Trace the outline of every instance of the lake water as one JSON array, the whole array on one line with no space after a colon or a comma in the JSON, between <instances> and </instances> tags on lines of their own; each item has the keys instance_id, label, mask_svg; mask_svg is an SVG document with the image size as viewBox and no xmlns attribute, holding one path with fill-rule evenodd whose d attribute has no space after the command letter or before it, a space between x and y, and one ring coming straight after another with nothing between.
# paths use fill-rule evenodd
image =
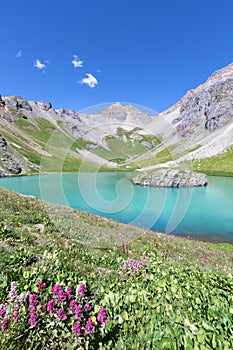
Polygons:
<instances>
[{"instance_id":1,"label":"lake water","mask_svg":"<svg viewBox=\"0 0 233 350\"><path fill-rule=\"evenodd\" d=\"M0 186L10 189L23 194L33 195L46 201L61 204L80 209L125 223L181 236L186 236L211 241L233 243L233 177L208 177L209 183L207 187L189 188L152 188L133 185L130 181L130 173L80 173L78 174L51 174L5 178L0 178Z\"/></svg>"}]
</instances>

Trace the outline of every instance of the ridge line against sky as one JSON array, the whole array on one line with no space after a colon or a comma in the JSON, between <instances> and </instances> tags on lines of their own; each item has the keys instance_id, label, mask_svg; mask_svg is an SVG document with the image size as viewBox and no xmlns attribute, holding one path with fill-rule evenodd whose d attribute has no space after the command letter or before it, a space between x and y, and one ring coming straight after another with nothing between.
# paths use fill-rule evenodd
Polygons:
<instances>
[{"instance_id":1,"label":"ridge line against sky","mask_svg":"<svg viewBox=\"0 0 233 350\"><path fill-rule=\"evenodd\" d=\"M0 25L0 31L2 39L0 61L1 68L0 87L0 95L20 95L28 100L50 101L56 109L61 108L73 109L77 111L94 105L107 103L111 101L122 101L145 106L157 112L161 112L175 103L189 90L194 88L205 81L209 75L233 61L233 48L231 44L233 36L233 2L229 0L204 0L177 1L169 0L160 1L154 0L111 0L89 0L85 2L78 0L68 0L64 3L55 1L12 0L4 3Z\"/></svg>"}]
</instances>

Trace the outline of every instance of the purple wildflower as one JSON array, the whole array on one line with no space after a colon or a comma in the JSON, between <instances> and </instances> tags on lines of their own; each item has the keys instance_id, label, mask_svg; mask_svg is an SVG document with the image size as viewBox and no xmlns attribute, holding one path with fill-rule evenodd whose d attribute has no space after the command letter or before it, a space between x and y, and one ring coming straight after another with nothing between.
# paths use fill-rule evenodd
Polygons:
<instances>
[{"instance_id":1,"label":"purple wildflower","mask_svg":"<svg viewBox=\"0 0 233 350\"><path fill-rule=\"evenodd\" d=\"M46 287L46 283L43 283L43 281L39 281L37 285L38 289L38 292L40 293L44 292L43 291Z\"/></svg>"},{"instance_id":2,"label":"purple wildflower","mask_svg":"<svg viewBox=\"0 0 233 350\"><path fill-rule=\"evenodd\" d=\"M93 322L91 317L89 317L86 323L85 328L88 333L94 333L95 331L95 326Z\"/></svg>"},{"instance_id":3,"label":"purple wildflower","mask_svg":"<svg viewBox=\"0 0 233 350\"><path fill-rule=\"evenodd\" d=\"M75 312L77 305L76 300L72 300L70 303L70 308L71 312Z\"/></svg>"},{"instance_id":4,"label":"purple wildflower","mask_svg":"<svg viewBox=\"0 0 233 350\"><path fill-rule=\"evenodd\" d=\"M58 319L59 321L63 321L67 319L67 317L63 309L58 309L57 313Z\"/></svg>"},{"instance_id":5,"label":"purple wildflower","mask_svg":"<svg viewBox=\"0 0 233 350\"><path fill-rule=\"evenodd\" d=\"M4 318L2 322L2 332L4 332L8 329L9 323L9 318L5 317Z\"/></svg>"},{"instance_id":6,"label":"purple wildflower","mask_svg":"<svg viewBox=\"0 0 233 350\"><path fill-rule=\"evenodd\" d=\"M87 291L86 289L86 285L83 283L79 286L78 290L78 294L80 297L84 297Z\"/></svg>"},{"instance_id":7,"label":"purple wildflower","mask_svg":"<svg viewBox=\"0 0 233 350\"><path fill-rule=\"evenodd\" d=\"M35 306L36 305L38 301L36 295L34 294L30 294L29 299L29 305L31 306Z\"/></svg>"},{"instance_id":8,"label":"purple wildflower","mask_svg":"<svg viewBox=\"0 0 233 350\"><path fill-rule=\"evenodd\" d=\"M47 311L51 313L52 312L53 312L55 308L55 304L54 300L49 300L47 304Z\"/></svg>"},{"instance_id":9,"label":"purple wildflower","mask_svg":"<svg viewBox=\"0 0 233 350\"><path fill-rule=\"evenodd\" d=\"M4 318L4 317L6 314L6 309L4 304L0 304L0 318Z\"/></svg>"},{"instance_id":10,"label":"purple wildflower","mask_svg":"<svg viewBox=\"0 0 233 350\"><path fill-rule=\"evenodd\" d=\"M81 332L81 322L75 322L73 326L73 331L76 337L78 338L80 336Z\"/></svg>"},{"instance_id":11,"label":"purple wildflower","mask_svg":"<svg viewBox=\"0 0 233 350\"><path fill-rule=\"evenodd\" d=\"M84 309L87 311L89 311L91 308L90 304L85 304Z\"/></svg>"},{"instance_id":12,"label":"purple wildflower","mask_svg":"<svg viewBox=\"0 0 233 350\"><path fill-rule=\"evenodd\" d=\"M62 288L60 284L58 283L52 287L52 294L57 295L58 295L61 290L62 292Z\"/></svg>"},{"instance_id":13,"label":"purple wildflower","mask_svg":"<svg viewBox=\"0 0 233 350\"><path fill-rule=\"evenodd\" d=\"M106 316L105 309L102 307L101 307L99 312L97 316L97 321L102 325L107 322L108 322Z\"/></svg>"},{"instance_id":14,"label":"purple wildflower","mask_svg":"<svg viewBox=\"0 0 233 350\"><path fill-rule=\"evenodd\" d=\"M66 301L67 297L67 294L61 289L58 293L58 299L61 303L62 302Z\"/></svg>"},{"instance_id":15,"label":"purple wildflower","mask_svg":"<svg viewBox=\"0 0 233 350\"><path fill-rule=\"evenodd\" d=\"M67 297L67 295L63 290L60 284L58 282L56 285L52 287L52 294L57 296L57 299L61 302L62 302L66 301Z\"/></svg>"},{"instance_id":16,"label":"purple wildflower","mask_svg":"<svg viewBox=\"0 0 233 350\"><path fill-rule=\"evenodd\" d=\"M66 290L66 294L68 298L69 301L73 296L72 293L72 289L69 287L67 287Z\"/></svg>"},{"instance_id":17,"label":"purple wildflower","mask_svg":"<svg viewBox=\"0 0 233 350\"><path fill-rule=\"evenodd\" d=\"M13 320L16 322L17 321L19 316L19 312L18 311L14 311L13 316Z\"/></svg>"},{"instance_id":18,"label":"purple wildflower","mask_svg":"<svg viewBox=\"0 0 233 350\"><path fill-rule=\"evenodd\" d=\"M33 308L30 310L30 315L29 322L34 328L37 324L38 320L38 316L37 316L35 308Z\"/></svg>"},{"instance_id":19,"label":"purple wildflower","mask_svg":"<svg viewBox=\"0 0 233 350\"><path fill-rule=\"evenodd\" d=\"M81 321L82 317L83 319L83 315L82 308L78 305L77 304L75 308L75 312L74 319L75 319L79 321Z\"/></svg>"},{"instance_id":20,"label":"purple wildflower","mask_svg":"<svg viewBox=\"0 0 233 350\"><path fill-rule=\"evenodd\" d=\"M36 311L36 305L38 301L36 295L34 294L30 294L29 297L29 308L30 312L29 323L33 326L35 327L36 326L38 321L38 317Z\"/></svg>"},{"instance_id":21,"label":"purple wildflower","mask_svg":"<svg viewBox=\"0 0 233 350\"><path fill-rule=\"evenodd\" d=\"M19 304L22 305L25 299L25 295L23 294L21 294L18 299Z\"/></svg>"},{"instance_id":22,"label":"purple wildflower","mask_svg":"<svg viewBox=\"0 0 233 350\"><path fill-rule=\"evenodd\" d=\"M17 298L17 285L15 281L14 280L11 284L11 288L9 294L9 301L12 302Z\"/></svg>"}]
</instances>

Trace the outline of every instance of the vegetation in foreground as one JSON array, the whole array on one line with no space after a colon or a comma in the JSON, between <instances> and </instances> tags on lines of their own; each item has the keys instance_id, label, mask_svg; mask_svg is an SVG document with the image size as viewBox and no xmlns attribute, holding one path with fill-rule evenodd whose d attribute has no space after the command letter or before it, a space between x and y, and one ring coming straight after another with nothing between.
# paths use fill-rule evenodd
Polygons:
<instances>
[{"instance_id":1,"label":"vegetation in foreground","mask_svg":"<svg viewBox=\"0 0 233 350\"><path fill-rule=\"evenodd\" d=\"M0 334L1 349L122 349L191 349L233 349L233 281L232 277L233 251L222 250L225 246L219 246L145 231L72 209L50 204L1 189L0 194L0 321L1 325Z\"/></svg>"}]
</instances>

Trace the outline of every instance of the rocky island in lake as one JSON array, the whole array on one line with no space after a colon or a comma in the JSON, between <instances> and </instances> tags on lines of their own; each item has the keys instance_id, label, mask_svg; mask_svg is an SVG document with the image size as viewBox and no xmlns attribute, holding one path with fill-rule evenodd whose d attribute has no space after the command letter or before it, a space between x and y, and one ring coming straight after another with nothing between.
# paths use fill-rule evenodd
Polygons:
<instances>
[{"instance_id":1,"label":"rocky island in lake","mask_svg":"<svg viewBox=\"0 0 233 350\"><path fill-rule=\"evenodd\" d=\"M207 176L204 174L193 172L188 169L157 169L147 173L139 174L132 178L133 183L138 185L156 187L190 187L203 186L207 186L208 182Z\"/></svg>"}]
</instances>

